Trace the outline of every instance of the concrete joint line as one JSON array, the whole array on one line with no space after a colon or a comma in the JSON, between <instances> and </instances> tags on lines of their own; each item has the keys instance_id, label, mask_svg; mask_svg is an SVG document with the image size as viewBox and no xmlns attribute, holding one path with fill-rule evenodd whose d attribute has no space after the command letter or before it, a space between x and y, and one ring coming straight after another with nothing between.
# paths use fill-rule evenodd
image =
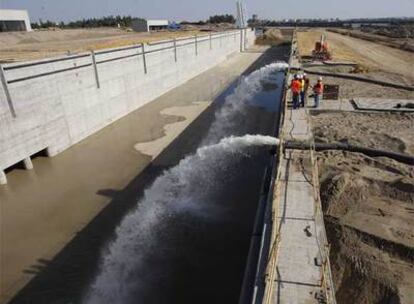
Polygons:
<instances>
[{"instance_id":1,"label":"concrete joint line","mask_svg":"<svg viewBox=\"0 0 414 304\"><path fill-rule=\"evenodd\" d=\"M197 35L195 35L194 39L195 37L195 55L198 56L198 44Z\"/></svg>"},{"instance_id":2,"label":"concrete joint line","mask_svg":"<svg viewBox=\"0 0 414 304\"><path fill-rule=\"evenodd\" d=\"M16 114L11 97L8 87L8 84L5 75L4 70L2 65L0 65L0 76L2 85L5 95L8 105L10 112L13 118L16 118Z\"/></svg>"},{"instance_id":3,"label":"concrete joint line","mask_svg":"<svg viewBox=\"0 0 414 304\"><path fill-rule=\"evenodd\" d=\"M98 90L100 87L99 78L97 66L96 62L96 58L95 53L92 49L91 54L92 62L94 70L95 77L96 83Z\"/></svg>"}]
</instances>

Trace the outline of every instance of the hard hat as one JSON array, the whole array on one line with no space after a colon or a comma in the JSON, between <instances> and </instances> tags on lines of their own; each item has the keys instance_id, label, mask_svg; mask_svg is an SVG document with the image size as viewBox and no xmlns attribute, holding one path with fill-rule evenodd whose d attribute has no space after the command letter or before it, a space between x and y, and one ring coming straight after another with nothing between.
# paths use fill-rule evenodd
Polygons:
<instances>
[{"instance_id":1,"label":"hard hat","mask_svg":"<svg viewBox=\"0 0 414 304\"><path fill-rule=\"evenodd\" d=\"M318 81L322 81L322 77L318 77Z\"/></svg>"},{"instance_id":2,"label":"hard hat","mask_svg":"<svg viewBox=\"0 0 414 304\"><path fill-rule=\"evenodd\" d=\"M298 78L301 79L304 77L301 75L299 75Z\"/></svg>"},{"instance_id":3,"label":"hard hat","mask_svg":"<svg viewBox=\"0 0 414 304\"><path fill-rule=\"evenodd\" d=\"M307 76L307 74L305 73L303 73L303 77Z\"/></svg>"}]
</instances>

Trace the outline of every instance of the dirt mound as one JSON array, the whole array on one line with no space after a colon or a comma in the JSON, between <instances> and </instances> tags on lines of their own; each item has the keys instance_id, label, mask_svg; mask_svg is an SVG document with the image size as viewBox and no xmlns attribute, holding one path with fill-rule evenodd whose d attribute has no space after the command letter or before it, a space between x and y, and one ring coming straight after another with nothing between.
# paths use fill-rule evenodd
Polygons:
<instances>
[{"instance_id":1,"label":"dirt mound","mask_svg":"<svg viewBox=\"0 0 414 304\"><path fill-rule=\"evenodd\" d=\"M381 252L375 248L371 248L365 244L361 243L357 235L352 229L346 228L338 224L331 220L325 220L326 228L331 241L331 262L333 265L333 271L336 290L336 298L338 303L381 303L396 304L401 302L396 286L401 280L400 276L391 274L381 261Z\"/></svg>"},{"instance_id":2,"label":"dirt mound","mask_svg":"<svg viewBox=\"0 0 414 304\"><path fill-rule=\"evenodd\" d=\"M256 39L256 44L263 45L277 45L290 42L290 41L289 37L285 37L280 29L269 29L264 32L262 36Z\"/></svg>"},{"instance_id":3,"label":"dirt mound","mask_svg":"<svg viewBox=\"0 0 414 304\"><path fill-rule=\"evenodd\" d=\"M414 154L414 114L410 113L360 113L342 112L340 113L323 113L313 116L314 134L316 141L323 142L342 142L359 145L402 153Z\"/></svg>"},{"instance_id":4,"label":"dirt mound","mask_svg":"<svg viewBox=\"0 0 414 304\"><path fill-rule=\"evenodd\" d=\"M360 154L329 151L318 154L321 187L320 192L324 212L328 238L331 245L331 261L338 303L409 303L413 299L414 281L412 276L414 265L414 181L412 167L384 158L375 159Z\"/></svg>"}]
</instances>

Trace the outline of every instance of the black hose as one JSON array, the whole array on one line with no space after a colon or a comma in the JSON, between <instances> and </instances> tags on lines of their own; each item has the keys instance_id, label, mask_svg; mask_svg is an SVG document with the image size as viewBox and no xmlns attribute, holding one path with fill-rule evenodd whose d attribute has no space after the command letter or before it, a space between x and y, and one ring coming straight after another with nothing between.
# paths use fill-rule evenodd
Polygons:
<instances>
[{"instance_id":1,"label":"black hose","mask_svg":"<svg viewBox=\"0 0 414 304\"><path fill-rule=\"evenodd\" d=\"M362 153L372 157L387 157L406 164L410 165L414 165L414 156L394 152L371 148L364 147L343 143L315 143L315 151L337 150ZM306 150L310 149L311 145L308 143L296 141L285 141L284 144L285 148L291 149Z\"/></svg>"},{"instance_id":2,"label":"black hose","mask_svg":"<svg viewBox=\"0 0 414 304\"><path fill-rule=\"evenodd\" d=\"M320 71L315 71L307 69L304 69L292 67L291 70L295 70L302 71L308 74L318 75L323 76L340 78L358 81L365 82L378 85L389 87L393 87L393 88L406 90L410 91L414 91L414 86L408 85L399 84L380 80L372 79L360 76L341 73L324 72Z\"/></svg>"}]
</instances>

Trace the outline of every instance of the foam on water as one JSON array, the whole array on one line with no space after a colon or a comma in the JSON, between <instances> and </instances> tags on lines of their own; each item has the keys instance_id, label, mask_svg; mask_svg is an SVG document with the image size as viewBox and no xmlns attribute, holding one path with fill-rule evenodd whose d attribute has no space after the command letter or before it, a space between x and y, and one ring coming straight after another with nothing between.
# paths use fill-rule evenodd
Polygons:
<instances>
[{"instance_id":1,"label":"foam on water","mask_svg":"<svg viewBox=\"0 0 414 304\"><path fill-rule=\"evenodd\" d=\"M278 77L280 71L282 71L289 66L284 62L277 62L265 66L253 72L246 77L242 77L238 85L232 94L226 97L224 105L215 113L215 120L210 128L209 132L203 142L203 144L209 144L214 143L226 136L237 127L240 121L236 118L246 113L248 106L254 104L254 96L259 92L263 90L263 82L272 83L280 86L283 78Z\"/></svg>"},{"instance_id":2,"label":"foam on water","mask_svg":"<svg viewBox=\"0 0 414 304\"><path fill-rule=\"evenodd\" d=\"M84 302L92 304L121 303L128 303L132 301L131 295L135 294L141 283L140 276L136 275L140 270L145 258L157 249L157 226L165 219L184 212L206 216L202 204L198 204L197 189L208 191L210 183L214 183L216 170L224 170L231 165L231 160L243 156L250 147L279 145L279 139L270 136L256 135L247 135L240 137L231 136L221 139L234 125L233 119L247 108L247 103L261 88L260 82L264 79L270 79L272 73L285 68L286 64L276 63L264 67L243 78L233 94L227 97L225 103L219 111L203 145L195 153L184 158L174 167L166 171L156 179L152 185L145 190L143 197L137 205L122 221L116 230L114 239L103 252L100 271L89 289Z\"/></svg>"}]
</instances>

